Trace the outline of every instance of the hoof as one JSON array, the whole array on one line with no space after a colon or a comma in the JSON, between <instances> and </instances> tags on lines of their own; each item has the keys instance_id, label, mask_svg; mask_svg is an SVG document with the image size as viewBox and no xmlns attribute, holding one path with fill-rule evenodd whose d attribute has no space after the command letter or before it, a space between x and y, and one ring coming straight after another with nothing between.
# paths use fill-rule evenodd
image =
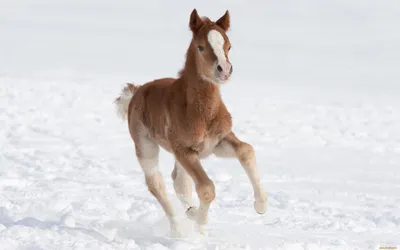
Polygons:
<instances>
[{"instance_id":1,"label":"hoof","mask_svg":"<svg viewBox=\"0 0 400 250\"><path fill-rule=\"evenodd\" d=\"M181 238L182 236L182 235L179 231L171 230L169 235L171 239L172 238Z\"/></svg>"},{"instance_id":2,"label":"hoof","mask_svg":"<svg viewBox=\"0 0 400 250\"><path fill-rule=\"evenodd\" d=\"M195 221L197 217L198 211L199 210L195 207L190 207L186 210L186 214L189 219Z\"/></svg>"},{"instance_id":3,"label":"hoof","mask_svg":"<svg viewBox=\"0 0 400 250\"><path fill-rule=\"evenodd\" d=\"M174 238L178 238L183 236L181 229L180 224L176 218L177 217L168 217L170 225L170 228L169 237Z\"/></svg>"},{"instance_id":4,"label":"hoof","mask_svg":"<svg viewBox=\"0 0 400 250\"><path fill-rule=\"evenodd\" d=\"M264 214L266 212L267 208L267 201L255 201L254 203L254 207L255 211L259 214Z\"/></svg>"},{"instance_id":5,"label":"hoof","mask_svg":"<svg viewBox=\"0 0 400 250\"><path fill-rule=\"evenodd\" d=\"M198 225L198 230L200 234L206 237L210 236L209 235L208 231L205 229L205 225Z\"/></svg>"},{"instance_id":6,"label":"hoof","mask_svg":"<svg viewBox=\"0 0 400 250\"><path fill-rule=\"evenodd\" d=\"M172 226L169 234L169 236L172 238L179 238L183 236L182 232L179 230L178 226L174 226L173 228Z\"/></svg>"}]
</instances>

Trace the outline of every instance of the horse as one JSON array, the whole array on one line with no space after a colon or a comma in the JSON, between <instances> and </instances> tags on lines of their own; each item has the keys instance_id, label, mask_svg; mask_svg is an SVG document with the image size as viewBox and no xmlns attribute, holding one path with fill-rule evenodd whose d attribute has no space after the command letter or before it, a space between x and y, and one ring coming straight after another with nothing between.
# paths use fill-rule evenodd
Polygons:
<instances>
[{"instance_id":1,"label":"horse","mask_svg":"<svg viewBox=\"0 0 400 250\"><path fill-rule=\"evenodd\" d=\"M215 198L215 186L204 170L200 161L211 155L227 158L236 158L244 169L252 185L254 194L254 209L259 214L265 214L267 205L267 196L261 184L256 162L255 153L252 145L240 140L232 131L232 119L221 97L220 87L229 81L233 72L233 67L228 56L231 46L230 40L226 33L230 27L230 15L228 10L215 22L207 17L200 18L195 8L190 14L189 27L192 33L192 39L187 50L184 67L178 74L178 78L162 78L153 80L141 85L129 83L123 88L120 96L115 100L117 111L121 118L127 121L130 135L134 143L137 160L144 173L145 182L149 191L158 201L168 218L171 234L178 237L182 235L175 211L167 195L163 178L159 170L158 158L160 146L175 157L175 164L171 175L175 192L181 203L184 207L188 218L195 221L201 234L208 235L205 227L208 222L208 213L210 205ZM193 204L192 195L193 181L200 205L197 207Z\"/></svg>"}]
</instances>

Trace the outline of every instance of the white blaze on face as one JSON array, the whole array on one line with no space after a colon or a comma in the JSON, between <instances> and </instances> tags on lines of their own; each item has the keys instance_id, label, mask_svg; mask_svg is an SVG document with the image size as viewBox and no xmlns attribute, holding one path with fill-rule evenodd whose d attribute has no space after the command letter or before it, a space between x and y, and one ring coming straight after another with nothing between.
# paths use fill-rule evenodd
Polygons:
<instances>
[{"instance_id":1,"label":"white blaze on face","mask_svg":"<svg viewBox=\"0 0 400 250\"><path fill-rule=\"evenodd\" d=\"M220 73L226 76L229 75L230 68L230 64L227 62L224 49L225 40L221 33L215 29L211 30L210 30L207 37L210 44L217 58L217 64L215 65L220 65L223 71Z\"/></svg>"},{"instance_id":2,"label":"white blaze on face","mask_svg":"<svg viewBox=\"0 0 400 250\"><path fill-rule=\"evenodd\" d=\"M224 46L225 40L222 35L221 33L216 30L212 29L214 30L210 30L208 34L208 40L217 58L219 64L220 63L221 64L226 63L226 59L224 51Z\"/></svg>"}]
</instances>

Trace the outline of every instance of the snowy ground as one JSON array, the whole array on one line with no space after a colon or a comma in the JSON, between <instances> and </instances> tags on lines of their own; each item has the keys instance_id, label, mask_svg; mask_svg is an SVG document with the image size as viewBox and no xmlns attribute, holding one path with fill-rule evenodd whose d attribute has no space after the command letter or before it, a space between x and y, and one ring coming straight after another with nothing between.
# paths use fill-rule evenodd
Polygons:
<instances>
[{"instance_id":1,"label":"snowy ground","mask_svg":"<svg viewBox=\"0 0 400 250\"><path fill-rule=\"evenodd\" d=\"M238 1L195 4L189 1L171 5L164 1L133 2L81 1L0 1L0 249L285 249L376 249L377 245L400 245L400 69L400 3L394 1L255 1L250 3ZM188 17L194 6L201 14L216 19L229 7L232 17L231 41L233 45L231 59L235 67L234 79L223 88L223 97L234 118L234 130L238 136L255 147L262 181L269 195L269 211L260 217L252 208L252 189L243 170L235 160L223 160L212 157L204 161L204 166L216 185L217 198L211 207L208 228L210 237L202 237L193 230L193 224L184 218L173 190L170 176L173 166L173 157L162 151L160 163L170 196L180 213L187 236L181 239L167 238L168 224L160 206L148 192L125 124L115 115L113 101L126 81L141 83L159 77L174 76L181 67L190 35L187 26Z\"/></svg>"}]
</instances>

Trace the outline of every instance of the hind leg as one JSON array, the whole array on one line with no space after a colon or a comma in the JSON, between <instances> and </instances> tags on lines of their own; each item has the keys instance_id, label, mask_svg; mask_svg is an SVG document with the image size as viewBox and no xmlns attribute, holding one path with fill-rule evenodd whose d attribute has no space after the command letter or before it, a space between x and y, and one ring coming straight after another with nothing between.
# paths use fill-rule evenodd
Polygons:
<instances>
[{"instance_id":1,"label":"hind leg","mask_svg":"<svg viewBox=\"0 0 400 250\"><path fill-rule=\"evenodd\" d=\"M231 132L220 142L214 150L214 154L218 157L237 158L246 172L251 183L253 187L255 200L254 207L257 213L261 214L265 213L267 205L267 197L265 191L260 183L260 179L256 163L255 155L253 147L249 144L242 141L237 138L233 132Z\"/></svg>"},{"instance_id":2,"label":"hind leg","mask_svg":"<svg viewBox=\"0 0 400 250\"><path fill-rule=\"evenodd\" d=\"M173 236L178 236L180 235L177 221L175 212L167 196L167 195L163 178L158 168L158 163L159 147L156 143L146 136L134 136L135 145L137 158L143 171L145 175L145 179L148 189L157 200L162 207L168 218L170 225L171 231Z\"/></svg>"},{"instance_id":3,"label":"hind leg","mask_svg":"<svg viewBox=\"0 0 400 250\"><path fill-rule=\"evenodd\" d=\"M186 212L187 216L191 219L195 219L196 214L197 210L195 206L193 205L192 196L192 184L193 180L181 164L177 161L176 160L174 169L171 175L173 180L173 185L177 196L182 204L186 210Z\"/></svg>"}]
</instances>

